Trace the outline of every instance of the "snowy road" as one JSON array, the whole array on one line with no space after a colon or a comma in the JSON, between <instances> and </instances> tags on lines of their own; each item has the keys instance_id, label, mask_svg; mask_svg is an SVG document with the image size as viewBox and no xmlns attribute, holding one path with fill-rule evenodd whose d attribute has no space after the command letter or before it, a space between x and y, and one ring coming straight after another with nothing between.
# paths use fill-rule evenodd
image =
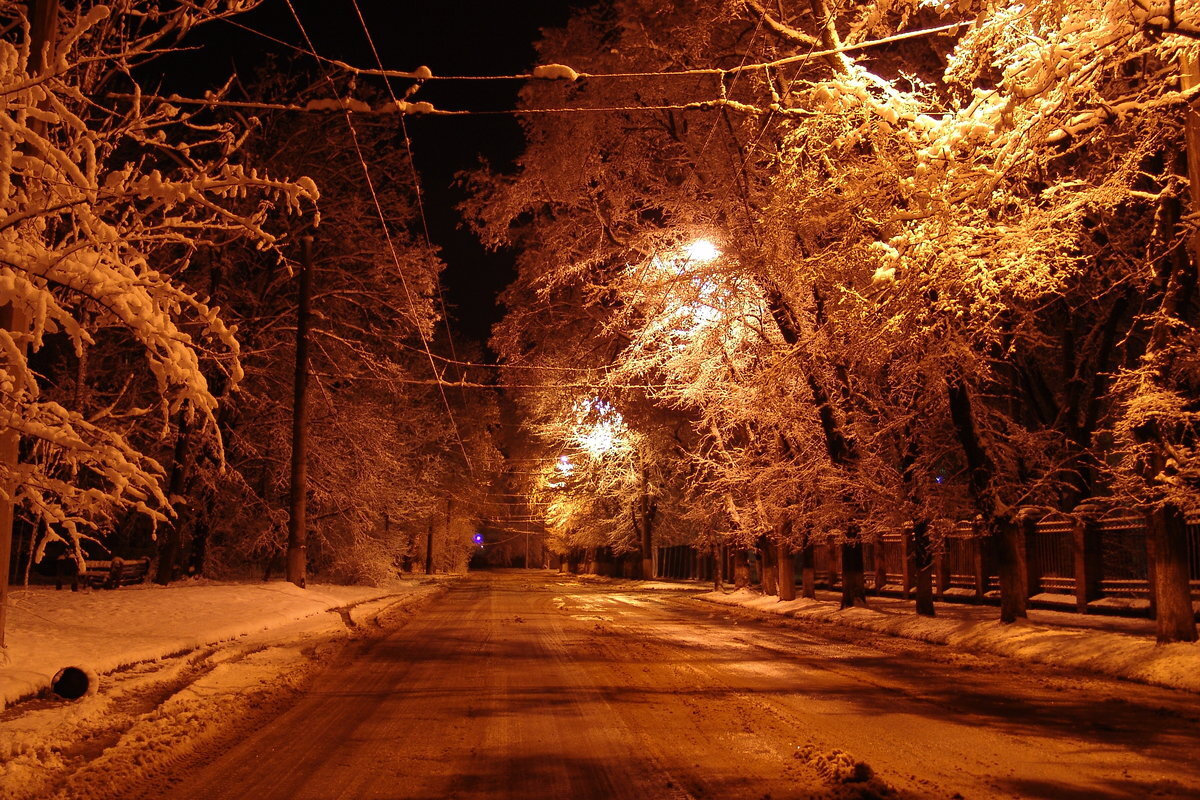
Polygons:
<instances>
[{"instance_id":1,"label":"snowy road","mask_svg":"<svg viewBox=\"0 0 1200 800\"><path fill-rule=\"evenodd\" d=\"M190 774L180 775L169 797L281 799L386 798L873 798L1200 798L1200 699L1193 695L1102 679L827 626L809 627L758 618L673 593L635 592L538 574L474 575L399 629L317 680L298 702L270 724L240 736L235 746Z\"/></svg>"}]
</instances>

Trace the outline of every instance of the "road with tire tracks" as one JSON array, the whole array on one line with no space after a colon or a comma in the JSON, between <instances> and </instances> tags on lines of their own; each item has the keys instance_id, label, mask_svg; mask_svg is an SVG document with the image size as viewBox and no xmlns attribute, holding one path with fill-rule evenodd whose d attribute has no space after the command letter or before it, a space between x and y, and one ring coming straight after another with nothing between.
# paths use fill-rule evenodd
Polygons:
<instances>
[{"instance_id":1,"label":"road with tire tracks","mask_svg":"<svg viewBox=\"0 0 1200 800\"><path fill-rule=\"evenodd\" d=\"M771 620L697 601L687 593L645 590L545 573L474 573L403 625L322 672L295 703L268 723L240 733L236 743L201 766L176 777L169 798L273 800L398 800L402 798L746 798L1064 798L1200 798L1200 697L831 626Z\"/></svg>"}]
</instances>

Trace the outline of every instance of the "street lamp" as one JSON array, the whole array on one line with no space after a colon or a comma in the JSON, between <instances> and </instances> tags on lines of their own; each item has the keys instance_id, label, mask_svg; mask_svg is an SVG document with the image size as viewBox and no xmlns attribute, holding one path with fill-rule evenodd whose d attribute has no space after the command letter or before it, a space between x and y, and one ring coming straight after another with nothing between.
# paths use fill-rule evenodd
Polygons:
<instances>
[{"instance_id":1,"label":"street lamp","mask_svg":"<svg viewBox=\"0 0 1200 800\"><path fill-rule=\"evenodd\" d=\"M722 255L715 245L708 239L698 239L689 244L685 250L688 260L693 262L706 263L717 259Z\"/></svg>"}]
</instances>

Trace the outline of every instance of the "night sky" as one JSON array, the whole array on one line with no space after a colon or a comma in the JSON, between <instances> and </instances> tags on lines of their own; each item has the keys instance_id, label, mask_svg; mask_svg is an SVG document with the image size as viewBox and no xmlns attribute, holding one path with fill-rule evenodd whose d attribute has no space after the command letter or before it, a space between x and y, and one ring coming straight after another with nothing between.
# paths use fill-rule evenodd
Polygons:
<instances>
[{"instance_id":1,"label":"night sky","mask_svg":"<svg viewBox=\"0 0 1200 800\"><path fill-rule=\"evenodd\" d=\"M501 315L494 298L513 278L512 254L485 252L471 234L461 230L455 206L463 194L451 186L455 172L477 166L481 157L502 168L521 150L521 132L514 116L408 118L407 123L424 192L430 235L447 265L443 281L457 336L486 341L491 326ZM358 0L385 68L403 70L426 65L437 75L492 75L525 72L534 62L539 29L564 25L573 4L560 0L521 0L517 2L467 2L448 0L430 3L410 3L393 0ZM192 92L223 83L233 71L247 76L268 53L286 54L289 49L228 22L213 22L184 42L199 50L160 62L166 72L164 88ZM367 68L374 66L372 53L351 0L292 0L319 54ZM432 82L413 99L432 101L438 108L484 110L513 108L519 82L493 81L485 82ZM304 40L284 0L267 0L259 9L236 18L237 24L286 42L302 45Z\"/></svg>"}]
</instances>

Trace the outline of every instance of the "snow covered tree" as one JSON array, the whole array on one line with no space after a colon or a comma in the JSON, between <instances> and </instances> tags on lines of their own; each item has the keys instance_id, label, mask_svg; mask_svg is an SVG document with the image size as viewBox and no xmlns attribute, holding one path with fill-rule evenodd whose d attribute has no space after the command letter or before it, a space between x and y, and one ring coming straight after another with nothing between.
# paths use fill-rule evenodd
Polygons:
<instances>
[{"instance_id":1,"label":"snow covered tree","mask_svg":"<svg viewBox=\"0 0 1200 800\"><path fill-rule=\"evenodd\" d=\"M45 540L67 539L78 552L80 538L99 534L129 509L160 523L174 515L163 465L154 457L180 423L221 451L215 425L220 397L242 379L237 338L217 309L183 279L198 253L218 242L241 238L268 252L280 244L269 223L280 215L305 213L317 199L316 187L309 179L283 180L244 167L237 158L245 132L233 124L211 124L168 103L143 97L133 76L135 68L196 24L241 12L254 4L243 0L206 0L186 5L130 2L69 4L50 20L40 55L31 45L31 28L21 5L5 4L0 55L0 79L6 96L0 135L0 198L4 219L0 232L0 297L8 310L0 337L0 383L9 431L23 440L21 460L0 465L0 481L24 518L44 522ZM88 350L113 344L127 353L117 375L100 375L101 391L85 388L96 378L87 367ZM41 371L49 357L73 364L73 388Z\"/></svg>"},{"instance_id":2,"label":"snow covered tree","mask_svg":"<svg viewBox=\"0 0 1200 800\"><path fill-rule=\"evenodd\" d=\"M1195 272L1184 252L1190 233L1178 224L1183 172L1172 158L1183 139L1182 95L1165 75L1195 48L1188 38L1161 34L1193 23L1185 16L1169 19L1114 3L1045 3L996 9L978 22L951 53L940 94L950 111L938 117L917 113L902 130L916 148L910 175L902 184L905 226L887 242L882 272L931 313L929 328L967 347L947 386L977 506L987 525L1013 541L1017 506L1048 501L1056 494L1071 503L1084 493L1116 490L1116 502L1130 499L1152 512L1160 568L1174 579L1157 581L1160 635L1165 640L1196 637L1181 563L1182 516L1197 488L1152 466L1174 435L1187 442L1188 423L1167 405L1152 412L1144 400L1165 395L1134 375L1163 377L1153 355L1186 340L1195 308L1169 285ZM1127 459L1115 473L1105 467L1113 462L1096 449L1095 433L1104 424L1117 426ZM1179 374L1167 380L1175 397L1194 393L1195 385ZM1112 385L1111 377L1132 361L1138 366ZM1172 536L1163 533L1164 517L1176 520ZM1116 406L1102 399L1115 387Z\"/></svg>"},{"instance_id":3,"label":"snow covered tree","mask_svg":"<svg viewBox=\"0 0 1200 800\"><path fill-rule=\"evenodd\" d=\"M437 279L443 264L421 239L415 191L390 119L344 116L330 98L331 87L324 81L312 81L293 63L274 63L250 87L251 99L284 95L296 99L296 106L329 104L330 111L265 113L246 145L246 160L272 172L309 175L321 189L321 225L314 233L312 328L310 332L309 426L311 441L308 469L309 562L314 572L342 579L378 581L420 555L430 519L443 524L446 498L452 496L455 521L469 519L498 459L490 437L497 411L487 392L459 393L437 387L440 377L459 379L461 370L443 360L448 350L438 339ZM194 476L195 510L187 531L193 552L205 552L211 572L238 571L250 563L272 565L284 548L297 298L294 271L265 260L247 249L232 248L208 270L207 287L242 331L245 378L222 421L232 470L219 471L210 461Z\"/></svg>"},{"instance_id":4,"label":"snow covered tree","mask_svg":"<svg viewBox=\"0 0 1200 800\"><path fill-rule=\"evenodd\" d=\"M492 181L476 216L489 241L527 246L521 282L532 295L569 302L613 343L603 363L655 386L654 401L689 413L706 444L693 450L712 491L750 529L835 529L846 519L844 603L858 600L857 541L887 523L929 532L962 512L975 515L997 560L1004 621L1024 615L1026 595L1022 526L1047 510L1070 511L1085 497L1146 508L1154 519L1160 632L1164 640L1193 637L1181 535L1197 491L1190 469L1196 391L1190 345L1196 312L1185 162L1179 159L1188 89L1173 78L1195 51L1192 12L1108 3L775 5L694 1L667 9L631 0L580 14L541 45L544 61L573 65L583 77L530 86L527 105L608 109L559 119L532 115L526 123L529 144L515 175ZM664 274L661 265L698 237L708 237L726 257ZM689 306L726 322L708 334L679 320ZM784 489L749 502L744 490L772 473ZM716 308L721 296L737 297L743 309Z\"/></svg>"}]
</instances>

